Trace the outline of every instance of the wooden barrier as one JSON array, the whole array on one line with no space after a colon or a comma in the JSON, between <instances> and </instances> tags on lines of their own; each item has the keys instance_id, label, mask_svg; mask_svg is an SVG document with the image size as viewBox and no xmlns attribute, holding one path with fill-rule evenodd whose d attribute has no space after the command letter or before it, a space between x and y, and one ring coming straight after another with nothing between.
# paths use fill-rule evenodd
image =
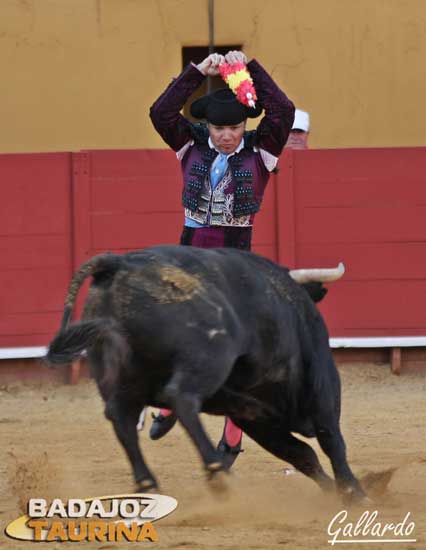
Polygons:
<instances>
[{"instance_id":1,"label":"wooden barrier","mask_svg":"<svg viewBox=\"0 0 426 550\"><path fill-rule=\"evenodd\" d=\"M286 151L280 161L280 172L272 175L254 231L254 251L290 267L332 267L344 260L347 272L342 280L333 284L326 299L320 306L333 337L402 337L426 335L426 195L426 156L424 148L366 149ZM0 176L3 184L0 208L0 244L2 255L0 270L0 349L46 345L59 325L67 286L74 270L91 255L106 251L124 252L158 244L178 242L184 218L180 200L182 186L179 165L172 151L141 150L137 151L90 151L71 153L0 155ZM393 353L392 370L399 373L403 354L396 345ZM72 381L79 379L78 363L69 374ZM78 301L77 316L81 310L84 291Z\"/></svg>"}]
</instances>

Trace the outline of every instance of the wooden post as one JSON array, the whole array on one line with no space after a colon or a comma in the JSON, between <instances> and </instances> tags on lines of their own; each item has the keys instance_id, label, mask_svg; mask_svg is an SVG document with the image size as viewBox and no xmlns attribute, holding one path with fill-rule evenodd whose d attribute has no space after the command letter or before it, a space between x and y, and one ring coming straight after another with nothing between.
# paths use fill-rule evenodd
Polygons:
<instances>
[{"instance_id":1,"label":"wooden post","mask_svg":"<svg viewBox=\"0 0 426 550\"><path fill-rule=\"evenodd\" d=\"M391 372L396 375L401 375L402 361L401 348L397 347L393 347L395 348L391 348Z\"/></svg>"},{"instance_id":2,"label":"wooden post","mask_svg":"<svg viewBox=\"0 0 426 550\"><path fill-rule=\"evenodd\" d=\"M69 383L72 385L76 385L78 382L80 377L81 363L81 359L78 359L71 364L70 369Z\"/></svg>"},{"instance_id":3,"label":"wooden post","mask_svg":"<svg viewBox=\"0 0 426 550\"><path fill-rule=\"evenodd\" d=\"M290 149L285 149L281 161L281 166L280 171L275 179L276 222L277 226L277 262L291 268L296 268L296 208L294 186L294 173L293 166L294 162L293 151Z\"/></svg>"},{"instance_id":4,"label":"wooden post","mask_svg":"<svg viewBox=\"0 0 426 550\"><path fill-rule=\"evenodd\" d=\"M80 265L90 257L91 238L90 225L90 152L84 152L73 153L72 158L72 245L73 252L72 257L72 276ZM69 377L70 384L77 384L80 376L81 364L81 359L71 363ZM83 299L82 294L85 292L80 292L75 305L73 318L78 318L82 312Z\"/></svg>"}]
</instances>

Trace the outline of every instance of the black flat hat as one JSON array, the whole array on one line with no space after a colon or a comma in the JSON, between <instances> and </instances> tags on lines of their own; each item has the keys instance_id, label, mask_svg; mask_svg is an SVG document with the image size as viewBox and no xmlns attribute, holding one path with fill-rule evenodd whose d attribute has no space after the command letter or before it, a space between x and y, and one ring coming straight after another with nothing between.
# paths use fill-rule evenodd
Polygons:
<instances>
[{"instance_id":1,"label":"black flat hat","mask_svg":"<svg viewBox=\"0 0 426 550\"><path fill-rule=\"evenodd\" d=\"M190 112L193 117L199 119L205 119L209 122L216 125L231 125L238 124L248 118L256 118L261 114L262 110L258 102L255 108L247 107L238 101L234 93L228 88L223 88L206 95L198 99L191 104Z\"/></svg>"}]
</instances>

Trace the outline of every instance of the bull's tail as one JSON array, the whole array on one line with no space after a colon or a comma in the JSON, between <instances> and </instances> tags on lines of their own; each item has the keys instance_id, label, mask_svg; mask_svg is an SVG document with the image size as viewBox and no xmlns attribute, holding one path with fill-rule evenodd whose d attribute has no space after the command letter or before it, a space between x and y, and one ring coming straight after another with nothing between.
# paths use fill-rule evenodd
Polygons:
<instances>
[{"instance_id":1,"label":"bull's tail","mask_svg":"<svg viewBox=\"0 0 426 550\"><path fill-rule=\"evenodd\" d=\"M116 273L122 265L123 261L121 256L109 253L106 253L93 257L81 266L79 270L74 275L69 286L67 296L65 302L63 317L61 323L60 332L58 336L68 327L72 314L78 293L79 289L87 278L102 273L108 273L112 275Z\"/></svg>"},{"instance_id":2,"label":"bull's tail","mask_svg":"<svg viewBox=\"0 0 426 550\"><path fill-rule=\"evenodd\" d=\"M103 371L97 378L103 395L107 395L114 386L121 369L126 366L130 355L130 349L126 338L122 333L114 319L95 319L94 320L78 322L59 332L50 344L45 360L46 364L68 364L80 357L83 350L99 344L100 364Z\"/></svg>"},{"instance_id":3,"label":"bull's tail","mask_svg":"<svg viewBox=\"0 0 426 550\"><path fill-rule=\"evenodd\" d=\"M68 364L80 357L83 351L98 339L104 331L104 324L102 318L89 321L83 321L70 326L57 334L50 344L46 357L46 361L50 364Z\"/></svg>"}]
</instances>

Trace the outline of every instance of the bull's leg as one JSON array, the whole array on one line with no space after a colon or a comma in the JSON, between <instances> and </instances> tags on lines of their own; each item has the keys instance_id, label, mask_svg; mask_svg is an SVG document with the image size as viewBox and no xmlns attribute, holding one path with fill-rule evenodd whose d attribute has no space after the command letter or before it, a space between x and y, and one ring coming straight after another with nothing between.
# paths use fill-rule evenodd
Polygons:
<instances>
[{"instance_id":1,"label":"bull's leg","mask_svg":"<svg viewBox=\"0 0 426 550\"><path fill-rule=\"evenodd\" d=\"M188 362L176 364L173 375L163 392L176 416L194 443L200 455L206 470L211 473L225 469L222 463L220 454L215 448L208 437L200 420L199 415L203 401L215 393L221 386L226 379L232 367L232 363L226 356L218 351L215 363L211 365L211 358L205 358L203 362L200 357L195 365Z\"/></svg>"},{"instance_id":2,"label":"bull's leg","mask_svg":"<svg viewBox=\"0 0 426 550\"><path fill-rule=\"evenodd\" d=\"M290 463L298 470L318 483L321 488L326 491L333 490L335 486L334 482L325 472L322 467L314 450L306 443L296 438L277 422L272 419L259 421L260 420L250 421L233 418L233 421L250 437L260 445L275 456Z\"/></svg>"},{"instance_id":3,"label":"bull's leg","mask_svg":"<svg viewBox=\"0 0 426 550\"><path fill-rule=\"evenodd\" d=\"M90 366L105 404L105 416L112 422L115 432L127 455L132 467L138 490L148 490L157 486L156 480L146 465L141 452L138 441L137 424L140 412L146 404L141 397L136 403L129 399L129 395L120 396L120 384L117 380L118 374L125 366L124 360L128 357L121 350L126 346L126 342L122 334L112 331L103 335L103 340L89 350L88 354Z\"/></svg>"},{"instance_id":4,"label":"bull's leg","mask_svg":"<svg viewBox=\"0 0 426 550\"><path fill-rule=\"evenodd\" d=\"M331 351L329 347L320 343L317 348L315 355L316 367L320 373L327 373L327 377L323 380L319 377L316 393L313 397L313 411L312 416L318 441L323 451L330 459L338 489L342 492L346 500L360 500L367 497L360 484L353 474L347 462L345 443L339 426L341 398L340 379L332 357Z\"/></svg>"},{"instance_id":5,"label":"bull's leg","mask_svg":"<svg viewBox=\"0 0 426 550\"><path fill-rule=\"evenodd\" d=\"M325 454L329 457L333 470L337 486L347 500L358 500L367 497L359 482L352 473L347 461L345 443L339 427L338 421L333 414L322 414L317 415L315 421L315 425L318 442Z\"/></svg>"},{"instance_id":6,"label":"bull's leg","mask_svg":"<svg viewBox=\"0 0 426 550\"><path fill-rule=\"evenodd\" d=\"M222 464L220 455L208 437L200 420L199 415L201 408L201 402L200 397L192 393L181 393L176 399L173 408L178 419L194 443L200 455L206 470L211 473L224 469Z\"/></svg>"},{"instance_id":7,"label":"bull's leg","mask_svg":"<svg viewBox=\"0 0 426 550\"><path fill-rule=\"evenodd\" d=\"M139 413L141 409L140 403L138 406L131 406L122 399L115 397L108 400L106 404L105 413L106 417L112 422L115 432L127 455L132 467L135 481L137 486L137 490L145 491L157 487L157 481L146 465L138 443L137 424Z\"/></svg>"}]
</instances>

